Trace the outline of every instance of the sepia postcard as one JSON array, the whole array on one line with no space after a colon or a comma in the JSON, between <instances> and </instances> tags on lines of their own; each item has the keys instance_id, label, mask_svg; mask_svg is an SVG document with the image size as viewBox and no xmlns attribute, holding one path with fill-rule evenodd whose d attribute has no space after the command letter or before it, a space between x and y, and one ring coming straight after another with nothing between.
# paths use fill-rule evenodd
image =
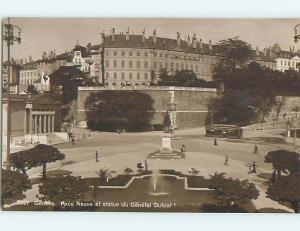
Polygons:
<instances>
[{"instance_id":1,"label":"sepia postcard","mask_svg":"<svg viewBox=\"0 0 300 231\"><path fill-rule=\"evenodd\" d=\"M2 140L1 171L1 209L5 211L176 212L203 213L300 213L300 41L300 19L233 19L169 18L47 18L11 17L2 19Z\"/></svg>"}]
</instances>

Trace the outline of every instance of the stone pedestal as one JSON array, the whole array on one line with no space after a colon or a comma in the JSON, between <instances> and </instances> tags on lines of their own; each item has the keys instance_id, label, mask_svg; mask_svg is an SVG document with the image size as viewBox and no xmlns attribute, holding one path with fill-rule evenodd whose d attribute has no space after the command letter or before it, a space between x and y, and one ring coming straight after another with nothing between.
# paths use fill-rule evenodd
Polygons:
<instances>
[{"instance_id":1,"label":"stone pedestal","mask_svg":"<svg viewBox=\"0 0 300 231\"><path fill-rule=\"evenodd\" d=\"M162 145L160 150L150 154L149 157L149 158L156 159L181 159L185 158L185 154L180 152L177 150L173 149L172 142L173 134L169 133L164 133L161 137L161 143Z\"/></svg>"},{"instance_id":2,"label":"stone pedestal","mask_svg":"<svg viewBox=\"0 0 300 231\"><path fill-rule=\"evenodd\" d=\"M162 146L161 150L163 151L163 150L172 152L173 151L172 142L172 138L170 134L168 133L167 133L163 135L162 138Z\"/></svg>"}]
</instances>

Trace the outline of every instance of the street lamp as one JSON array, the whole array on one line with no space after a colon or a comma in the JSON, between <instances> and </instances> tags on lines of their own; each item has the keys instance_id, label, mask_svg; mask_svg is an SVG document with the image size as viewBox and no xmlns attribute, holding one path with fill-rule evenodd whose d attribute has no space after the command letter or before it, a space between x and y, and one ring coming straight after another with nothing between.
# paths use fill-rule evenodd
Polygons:
<instances>
[{"instance_id":1,"label":"street lamp","mask_svg":"<svg viewBox=\"0 0 300 231\"><path fill-rule=\"evenodd\" d=\"M3 37L2 35L3 39L7 44L7 62L8 60L7 68L8 66L7 73L8 78L7 81L7 139L6 166L8 168L10 168L10 164L9 160L10 150L11 127L10 114L10 78L11 78L10 74L11 62L10 51L10 47L16 42L21 43L21 28L12 24L10 24L10 18L8 18L7 23L8 24L3 24L4 32Z\"/></svg>"},{"instance_id":2,"label":"street lamp","mask_svg":"<svg viewBox=\"0 0 300 231\"><path fill-rule=\"evenodd\" d=\"M300 24L297 24L294 28L295 34L294 38L295 44L298 40L299 38L300 40L300 33L297 32L300 32L299 29L300 31Z\"/></svg>"}]
</instances>

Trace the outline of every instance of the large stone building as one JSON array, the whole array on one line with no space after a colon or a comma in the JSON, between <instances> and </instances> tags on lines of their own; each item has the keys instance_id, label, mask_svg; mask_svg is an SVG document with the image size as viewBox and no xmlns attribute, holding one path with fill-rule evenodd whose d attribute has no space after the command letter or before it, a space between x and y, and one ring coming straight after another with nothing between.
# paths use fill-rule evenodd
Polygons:
<instances>
[{"instance_id":1,"label":"large stone building","mask_svg":"<svg viewBox=\"0 0 300 231\"><path fill-rule=\"evenodd\" d=\"M92 60L94 61L94 74L99 74L100 82L104 82L108 86L147 85L154 83L158 80L160 69L165 68L170 74L184 69L193 70L200 79L212 81L214 66L217 62L217 56L216 47L210 40L208 44L202 42L202 40L197 40L196 36L190 37L188 36L186 40L181 39L180 33L177 33L177 39L162 38L157 36L155 29L152 36L146 37L145 31L140 35L130 34L128 29L125 34L122 33L117 35L112 28L112 34L106 36L102 33L102 40L100 44L91 47Z\"/></svg>"},{"instance_id":2,"label":"large stone building","mask_svg":"<svg viewBox=\"0 0 300 231\"><path fill-rule=\"evenodd\" d=\"M276 70L283 72L287 70L295 70L299 71L299 69L296 65L300 63L300 53L299 51L295 51L294 47L290 47L289 51L283 50L281 49L278 43L274 43L273 47L264 48L263 54L262 56L265 61L268 61L273 63L271 69Z\"/></svg>"},{"instance_id":3,"label":"large stone building","mask_svg":"<svg viewBox=\"0 0 300 231\"><path fill-rule=\"evenodd\" d=\"M10 101L11 137L11 143L29 142L33 142L37 139L41 139L41 136L47 134L54 132L60 132L61 126L61 111L60 104L47 94L30 95L22 94L10 94ZM2 100L2 116L3 114L2 123L2 128L3 140L5 140L7 135L7 99L5 94Z\"/></svg>"}]
</instances>

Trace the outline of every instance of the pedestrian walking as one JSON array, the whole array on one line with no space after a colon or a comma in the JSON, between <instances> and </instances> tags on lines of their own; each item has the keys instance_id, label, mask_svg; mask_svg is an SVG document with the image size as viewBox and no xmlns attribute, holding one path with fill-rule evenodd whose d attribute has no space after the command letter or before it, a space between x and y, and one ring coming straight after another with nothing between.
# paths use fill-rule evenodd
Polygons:
<instances>
[{"instance_id":1,"label":"pedestrian walking","mask_svg":"<svg viewBox=\"0 0 300 231\"><path fill-rule=\"evenodd\" d=\"M253 154L257 154L258 152L258 147L255 143Z\"/></svg>"},{"instance_id":2,"label":"pedestrian walking","mask_svg":"<svg viewBox=\"0 0 300 231\"><path fill-rule=\"evenodd\" d=\"M225 160L224 165L227 166L229 165L229 159L227 154L225 157Z\"/></svg>"},{"instance_id":3,"label":"pedestrian walking","mask_svg":"<svg viewBox=\"0 0 300 231\"><path fill-rule=\"evenodd\" d=\"M96 150L96 162L99 162L99 152L100 151Z\"/></svg>"},{"instance_id":4,"label":"pedestrian walking","mask_svg":"<svg viewBox=\"0 0 300 231\"><path fill-rule=\"evenodd\" d=\"M71 141L72 143L73 146L75 143L75 139L73 137Z\"/></svg>"},{"instance_id":5,"label":"pedestrian walking","mask_svg":"<svg viewBox=\"0 0 300 231\"><path fill-rule=\"evenodd\" d=\"M255 161L253 161L252 166L252 173L256 174L257 172L257 166Z\"/></svg>"},{"instance_id":6,"label":"pedestrian walking","mask_svg":"<svg viewBox=\"0 0 300 231\"><path fill-rule=\"evenodd\" d=\"M181 153L186 152L186 149L184 144L182 144L181 148L180 146Z\"/></svg>"},{"instance_id":7,"label":"pedestrian walking","mask_svg":"<svg viewBox=\"0 0 300 231\"><path fill-rule=\"evenodd\" d=\"M145 171L148 171L148 163L145 159L144 163Z\"/></svg>"},{"instance_id":8,"label":"pedestrian walking","mask_svg":"<svg viewBox=\"0 0 300 231\"><path fill-rule=\"evenodd\" d=\"M215 146L218 145L216 137L214 140L214 144Z\"/></svg>"},{"instance_id":9,"label":"pedestrian walking","mask_svg":"<svg viewBox=\"0 0 300 231\"><path fill-rule=\"evenodd\" d=\"M91 138L91 134L89 132L88 136L90 140Z\"/></svg>"}]
</instances>

